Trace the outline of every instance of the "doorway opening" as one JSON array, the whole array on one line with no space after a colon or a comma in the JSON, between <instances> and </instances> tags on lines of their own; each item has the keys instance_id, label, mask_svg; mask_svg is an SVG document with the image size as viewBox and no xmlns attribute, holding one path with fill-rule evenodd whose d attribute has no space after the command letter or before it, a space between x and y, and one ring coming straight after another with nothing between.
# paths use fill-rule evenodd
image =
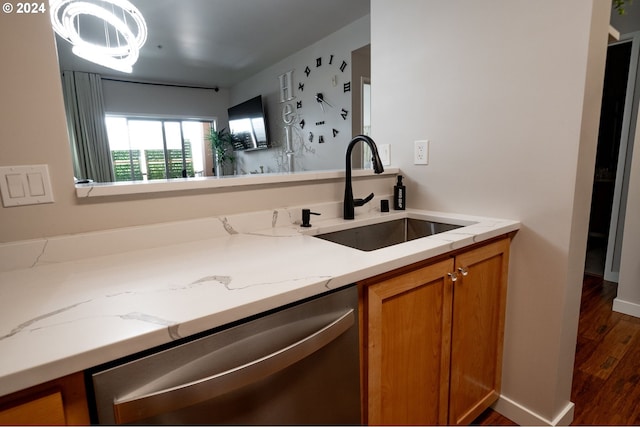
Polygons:
<instances>
[{"instance_id":1,"label":"doorway opening","mask_svg":"<svg viewBox=\"0 0 640 427\"><path fill-rule=\"evenodd\" d=\"M621 144L624 134L626 108L628 109L627 100L632 101L633 95L629 96L628 86L633 44L631 40L625 40L608 46L598 140L595 167L585 267L585 274L601 277L605 277L608 268L610 270L616 266L609 265L618 257L613 257L611 252L615 250L615 245L610 244L611 238L610 233L616 231L612 226L612 214L618 210L613 208L616 200L616 182L618 174L621 145L626 151L626 144Z\"/></svg>"}]
</instances>

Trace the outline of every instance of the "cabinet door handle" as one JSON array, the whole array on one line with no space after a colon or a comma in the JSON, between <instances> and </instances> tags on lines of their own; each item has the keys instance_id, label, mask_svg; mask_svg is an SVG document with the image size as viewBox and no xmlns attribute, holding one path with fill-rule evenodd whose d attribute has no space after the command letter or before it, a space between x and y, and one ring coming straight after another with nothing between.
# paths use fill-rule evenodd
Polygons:
<instances>
[{"instance_id":1,"label":"cabinet door handle","mask_svg":"<svg viewBox=\"0 0 640 427\"><path fill-rule=\"evenodd\" d=\"M458 271L463 275L461 276L467 276L469 272L467 268L465 267L461 267L459 269L458 267Z\"/></svg>"},{"instance_id":2,"label":"cabinet door handle","mask_svg":"<svg viewBox=\"0 0 640 427\"><path fill-rule=\"evenodd\" d=\"M455 272L451 273L447 273L448 277L450 277L452 282L456 282L458 278L457 273Z\"/></svg>"}]
</instances>

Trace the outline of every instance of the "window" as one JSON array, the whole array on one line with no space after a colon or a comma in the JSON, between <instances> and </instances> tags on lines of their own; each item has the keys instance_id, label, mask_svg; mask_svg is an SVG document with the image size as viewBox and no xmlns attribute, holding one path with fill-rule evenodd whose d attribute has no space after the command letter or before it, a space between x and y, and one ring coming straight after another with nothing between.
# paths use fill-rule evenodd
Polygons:
<instances>
[{"instance_id":1,"label":"window","mask_svg":"<svg viewBox=\"0 0 640 427\"><path fill-rule=\"evenodd\" d=\"M206 136L214 125L213 121L170 119L138 118L106 115L106 124L115 177L115 181L149 180L201 176L205 175Z\"/></svg>"}]
</instances>

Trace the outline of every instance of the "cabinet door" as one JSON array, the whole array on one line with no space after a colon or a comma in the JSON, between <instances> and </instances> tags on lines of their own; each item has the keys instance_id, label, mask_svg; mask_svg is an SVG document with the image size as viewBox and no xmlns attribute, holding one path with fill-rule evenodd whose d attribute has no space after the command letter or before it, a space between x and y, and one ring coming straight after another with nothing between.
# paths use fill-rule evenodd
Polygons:
<instances>
[{"instance_id":1,"label":"cabinet door","mask_svg":"<svg viewBox=\"0 0 640 427\"><path fill-rule=\"evenodd\" d=\"M55 391L45 395L33 398L24 402L13 405L6 408L0 409L0 425L65 425L66 423L61 391Z\"/></svg>"},{"instance_id":2,"label":"cabinet door","mask_svg":"<svg viewBox=\"0 0 640 427\"><path fill-rule=\"evenodd\" d=\"M88 425L90 421L86 396L83 372L67 376L5 396L0 397L0 425Z\"/></svg>"},{"instance_id":3,"label":"cabinet door","mask_svg":"<svg viewBox=\"0 0 640 427\"><path fill-rule=\"evenodd\" d=\"M453 260L451 259L364 286L364 334L366 379L365 383L367 424L411 424L430 425L447 423L451 308L452 291L451 282L447 274L453 271Z\"/></svg>"},{"instance_id":4,"label":"cabinet door","mask_svg":"<svg viewBox=\"0 0 640 427\"><path fill-rule=\"evenodd\" d=\"M458 279L454 284L452 334L450 397L449 424L469 424L499 397L500 389L505 306L509 247L509 239L504 239L456 256L456 268Z\"/></svg>"}]
</instances>

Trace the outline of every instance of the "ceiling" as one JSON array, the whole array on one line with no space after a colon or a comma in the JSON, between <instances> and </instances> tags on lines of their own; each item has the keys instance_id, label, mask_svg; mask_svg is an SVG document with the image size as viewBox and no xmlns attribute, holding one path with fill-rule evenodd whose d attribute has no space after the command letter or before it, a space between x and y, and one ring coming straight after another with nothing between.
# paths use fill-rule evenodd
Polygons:
<instances>
[{"instance_id":1,"label":"ceiling","mask_svg":"<svg viewBox=\"0 0 640 427\"><path fill-rule=\"evenodd\" d=\"M56 35L61 70L74 70L98 73L102 75L137 81L164 82L212 87L230 87L263 69L304 48L360 18L369 14L371 0L130 0L139 10L146 20L149 35L131 75L93 64L77 57L71 53L71 44ZM96 22L104 35L104 24ZM100 0L91 0L97 4L105 3Z\"/></svg>"}]
</instances>

